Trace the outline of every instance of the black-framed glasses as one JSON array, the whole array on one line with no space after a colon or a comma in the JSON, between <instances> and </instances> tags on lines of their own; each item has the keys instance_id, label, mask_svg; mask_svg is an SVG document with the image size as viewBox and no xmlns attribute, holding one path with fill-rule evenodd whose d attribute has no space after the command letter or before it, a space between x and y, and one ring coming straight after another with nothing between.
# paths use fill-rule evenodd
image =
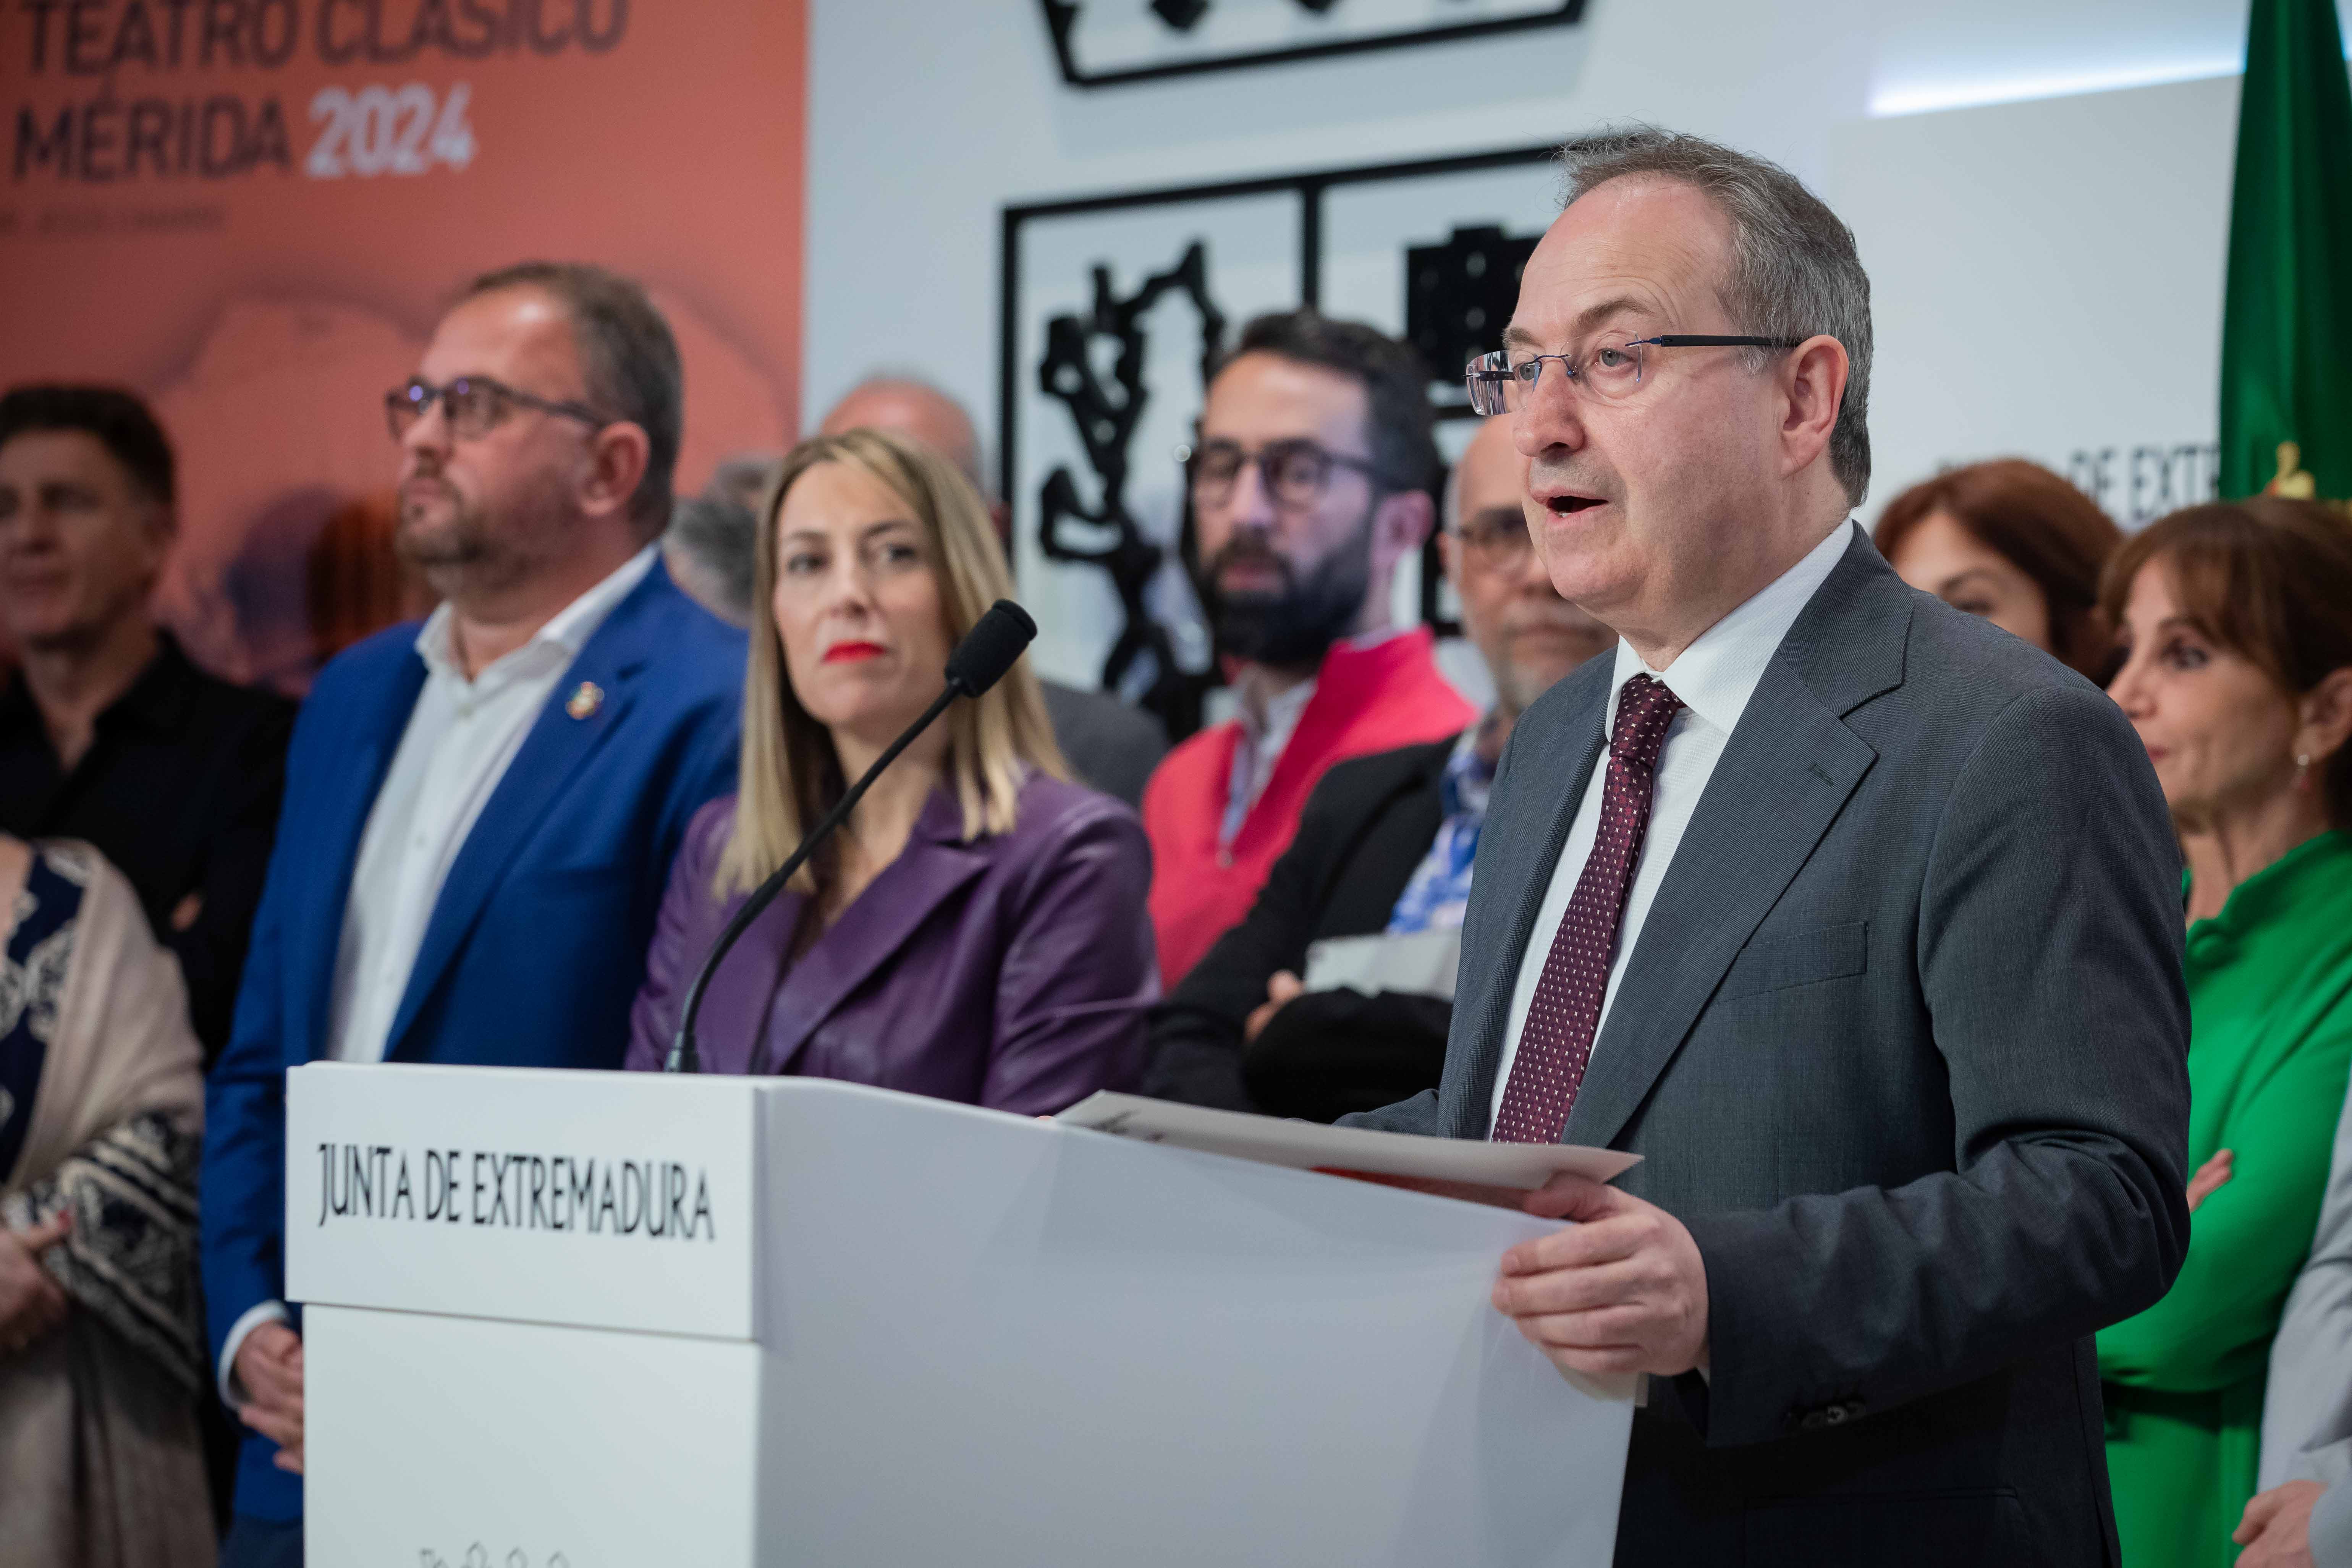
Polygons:
<instances>
[{"instance_id":1,"label":"black-framed glasses","mask_svg":"<svg viewBox=\"0 0 2352 1568\"><path fill-rule=\"evenodd\" d=\"M1461 521L1455 532L1469 557L1483 570L1503 574L1515 574L1522 569L1534 545L1524 513L1516 507L1493 509Z\"/></svg>"},{"instance_id":2,"label":"black-framed glasses","mask_svg":"<svg viewBox=\"0 0 2352 1568\"><path fill-rule=\"evenodd\" d=\"M1643 383L1646 355L1652 348L1706 347L1794 348L1807 338L1705 334L1667 334L1639 338L1613 331L1596 340L1580 354L1513 354L1507 350L1483 354L1470 362L1464 372L1472 406L1482 416L1517 412L1533 395L1546 362L1558 363L1571 384L1580 393L1604 402L1619 402L1635 394Z\"/></svg>"},{"instance_id":3,"label":"black-framed glasses","mask_svg":"<svg viewBox=\"0 0 2352 1568\"><path fill-rule=\"evenodd\" d=\"M515 405L579 420L598 428L611 422L605 416L577 403L542 398L484 376L463 376L438 386L415 377L385 395L386 417L392 436L397 442L438 400L455 435L467 438L480 437L502 421Z\"/></svg>"},{"instance_id":4,"label":"black-framed glasses","mask_svg":"<svg viewBox=\"0 0 2352 1568\"><path fill-rule=\"evenodd\" d=\"M1321 499L1336 468L1365 474L1379 488L1393 488L1374 463L1365 458L1331 451L1311 439L1295 438L1271 442L1253 454L1229 440L1212 440L1192 447L1178 447L1177 455L1185 470L1189 490L1195 505L1220 506L1229 499L1244 466L1255 465L1267 493L1278 506L1296 509L1310 506Z\"/></svg>"}]
</instances>

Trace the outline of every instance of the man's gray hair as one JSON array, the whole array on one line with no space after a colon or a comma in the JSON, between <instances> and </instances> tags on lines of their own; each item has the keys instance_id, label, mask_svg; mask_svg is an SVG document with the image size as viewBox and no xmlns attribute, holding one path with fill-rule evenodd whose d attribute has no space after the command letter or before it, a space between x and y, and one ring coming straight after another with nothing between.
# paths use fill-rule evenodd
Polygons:
<instances>
[{"instance_id":1,"label":"man's gray hair","mask_svg":"<svg viewBox=\"0 0 2352 1568\"><path fill-rule=\"evenodd\" d=\"M739 626L751 624L754 611L756 537L760 527L754 512L730 495L709 492L677 500L667 530L668 538L691 559L727 619Z\"/></svg>"},{"instance_id":2,"label":"man's gray hair","mask_svg":"<svg viewBox=\"0 0 2352 1568\"><path fill-rule=\"evenodd\" d=\"M1701 139L1642 124L1610 127L1562 145L1556 158L1563 176L1563 207L1606 181L1633 176L1654 176L1692 184L1711 198L1731 229L1732 260L1722 303L1743 334L1777 337L1832 336L1844 347L1850 363L1846 387L1828 447L1832 468L1853 507L1866 496L1871 468L1867 408L1873 343L1868 280L1851 232L1831 209L1787 171L1771 162ZM1751 363L1760 369L1771 351L1750 350Z\"/></svg>"},{"instance_id":3,"label":"man's gray hair","mask_svg":"<svg viewBox=\"0 0 2352 1568\"><path fill-rule=\"evenodd\" d=\"M757 518L775 483L782 465L782 453L751 453L736 454L717 463L702 493L705 498L732 502Z\"/></svg>"}]
</instances>

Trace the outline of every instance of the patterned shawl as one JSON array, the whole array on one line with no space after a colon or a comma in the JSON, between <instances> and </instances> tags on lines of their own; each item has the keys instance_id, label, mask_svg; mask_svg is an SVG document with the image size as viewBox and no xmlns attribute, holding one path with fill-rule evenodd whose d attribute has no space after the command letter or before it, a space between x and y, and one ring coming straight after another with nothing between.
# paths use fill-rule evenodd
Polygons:
<instances>
[{"instance_id":1,"label":"patterned shawl","mask_svg":"<svg viewBox=\"0 0 2352 1568\"><path fill-rule=\"evenodd\" d=\"M38 845L0 958L0 1223L21 1228L72 1209L71 1236L44 1259L73 1300L193 1391L206 1385L194 1255L197 1213L194 1188L202 1127L201 1050L187 1020L184 988L174 959L154 941L130 884L86 844L56 840Z\"/></svg>"}]
</instances>

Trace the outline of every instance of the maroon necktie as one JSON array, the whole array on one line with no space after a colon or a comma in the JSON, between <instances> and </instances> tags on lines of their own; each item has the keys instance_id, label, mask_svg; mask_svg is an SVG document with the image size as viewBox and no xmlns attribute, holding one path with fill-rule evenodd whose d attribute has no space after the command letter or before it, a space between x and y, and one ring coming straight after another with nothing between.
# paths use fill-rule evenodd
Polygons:
<instances>
[{"instance_id":1,"label":"maroon necktie","mask_svg":"<svg viewBox=\"0 0 2352 1568\"><path fill-rule=\"evenodd\" d=\"M1493 1142L1558 1142L1579 1090L1597 1031L1619 923L1649 821L1656 764L1669 726L1683 704L1666 686L1647 674L1636 674L1622 687L1611 738L1604 795L1595 840L1545 963L1525 1025L1492 1135Z\"/></svg>"}]
</instances>

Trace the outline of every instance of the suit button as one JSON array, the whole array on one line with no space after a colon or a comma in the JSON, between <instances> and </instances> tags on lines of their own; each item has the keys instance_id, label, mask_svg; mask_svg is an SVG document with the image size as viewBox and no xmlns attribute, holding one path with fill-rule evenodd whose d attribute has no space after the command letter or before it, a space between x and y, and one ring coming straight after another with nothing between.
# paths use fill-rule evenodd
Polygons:
<instances>
[{"instance_id":1,"label":"suit button","mask_svg":"<svg viewBox=\"0 0 2352 1568\"><path fill-rule=\"evenodd\" d=\"M1865 1405L1861 1400L1851 1400L1816 1408L1801 1414L1792 1413L1789 1421L1800 1431L1815 1432L1841 1426L1858 1419L1865 1413Z\"/></svg>"}]
</instances>

